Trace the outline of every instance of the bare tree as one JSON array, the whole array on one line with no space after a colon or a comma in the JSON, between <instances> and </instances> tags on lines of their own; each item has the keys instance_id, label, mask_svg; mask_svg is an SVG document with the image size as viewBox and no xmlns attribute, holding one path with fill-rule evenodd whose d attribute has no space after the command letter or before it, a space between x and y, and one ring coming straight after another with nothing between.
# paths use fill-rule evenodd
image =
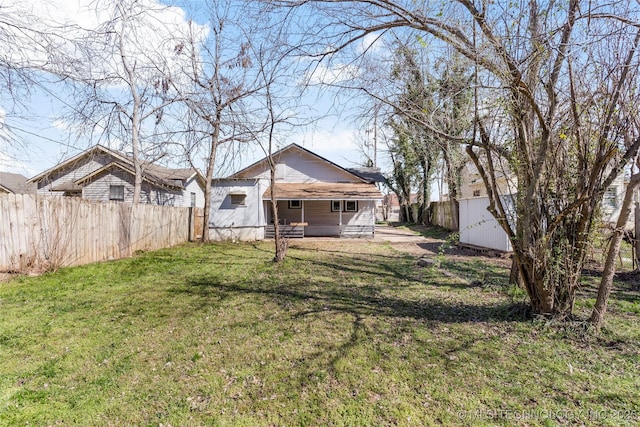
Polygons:
<instances>
[{"instance_id":1,"label":"bare tree","mask_svg":"<svg viewBox=\"0 0 640 427\"><path fill-rule=\"evenodd\" d=\"M275 4L304 8L300 16L309 27L309 16L319 16L322 26L315 40L322 46L317 55L336 54L368 34L383 31L419 31L425 40L425 48L451 47L476 65L476 132L466 148L482 176L489 195L489 209L511 240L520 283L527 292L534 313L564 318L571 315L599 202L608 185L636 155L640 141L630 137L624 110L625 95L633 85L638 64L636 54L639 11L637 6L619 0L582 10L580 2L572 0L562 9L556 2L534 2L515 3L456 1L445 3L376 0L370 1L271 1ZM515 197L515 220L510 218L509 208L500 196L500 159L507 163L519 188ZM498 129L494 117L509 119L509 128ZM337 13L348 8L349 14Z\"/></svg>"},{"instance_id":2,"label":"bare tree","mask_svg":"<svg viewBox=\"0 0 640 427\"><path fill-rule=\"evenodd\" d=\"M246 18L251 11L236 1L231 0L223 2L217 2L208 8L210 33L202 44L200 35L192 32L187 45L181 50L181 54L189 57L189 66L183 68L181 77L175 83L175 88L180 94L191 116L193 125L187 128L193 138L183 146L191 162L195 163L197 157L203 155L205 159L205 198L203 240L209 241L209 225L211 190L216 166L216 157L221 146L236 143L243 143L252 141L257 130L256 118L249 100L259 91L263 84L259 78L251 44L257 41L251 39L257 36L246 23L252 21Z\"/></svg>"},{"instance_id":3,"label":"bare tree","mask_svg":"<svg viewBox=\"0 0 640 427\"><path fill-rule=\"evenodd\" d=\"M134 169L134 182L133 203L139 203L141 199L142 177L145 166L163 156L165 142L154 133L157 126L162 121L164 110L177 101L177 93L171 91L172 69L185 41L175 25L158 21L159 10L149 8L148 4L133 0L118 0L110 9L111 17L97 28L83 31L84 35L79 56L83 61L82 67L64 68L59 73L64 75L73 85L78 106L68 114L81 131L100 141L118 145L130 151ZM151 43L158 43L154 48L149 47ZM152 26L156 31L149 33Z\"/></svg>"},{"instance_id":4,"label":"bare tree","mask_svg":"<svg viewBox=\"0 0 640 427\"><path fill-rule=\"evenodd\" d=\"M270 175L270 206L274 227L274 262L278 263L285 260L288 248L288 239L281 233L278 210L278 197L276 171L278 159L274 157L274 151L279 139L285 137L287 129L308 124L291 113L299 102L307 87L296 82L296 76L302 73L295 67L298 62L292 55L293 50L288 42L290 36L287 18L277 21L277 25L270 26L263 36L262 43L253 47L258 62L259 74L262 83L259 95L261 108L264 112L263 127L261 132L263 136L256 135L256 140L265 154L269 165Z\"/></svg>"},{"instance_id":5,"label":"bare tree","mask_svg":"<svg viewBox=\"0 0 640 427\"><path fill-rule=\"evenodd\" d=\"M20 3L0 5L0 142L2 149L1 156L7 161L20 151L28 156L31 152L27 142L21 140L15 131L30 132L25 129L16 128L11 122L15 119L33 120L33 111L27 111L31 95L44 85L57 83L58 78L54 77L52 82L46 80L62 66L71 67L77 66L76 60L65 52L61 47L76 46L76 42L69 33L68 28L55 26L38 16L32 11L23 7Z\"/></svg>"}]
</instances>

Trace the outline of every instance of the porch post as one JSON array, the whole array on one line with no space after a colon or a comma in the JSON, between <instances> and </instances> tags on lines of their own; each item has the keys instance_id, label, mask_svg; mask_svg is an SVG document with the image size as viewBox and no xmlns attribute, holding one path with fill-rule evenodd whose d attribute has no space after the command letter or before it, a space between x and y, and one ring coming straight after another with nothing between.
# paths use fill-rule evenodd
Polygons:
<instances>
[{"instance_id":1,"label":"porch post","mask_svg":"<svg viewBox=\"0 0 640 427\"><path fill-rule=\"evenodd\" d=\"M342 234L342 213L344 200L340 202L339 219L339 235L341 238Z\"/></svg>"},{"instance_id":2,"label":"porch post","mask_svg":"<svg viewBox=\"0 0 640 427\"><path fill-rule=\"evenodd\" d=\"M305 222L304 215L305 201L303 200L305 199L301 200L301 223L303 223ZM302 235L304 238L304 233L305 227L306 226L302 225Z\"/></svg>"}]
</instances>

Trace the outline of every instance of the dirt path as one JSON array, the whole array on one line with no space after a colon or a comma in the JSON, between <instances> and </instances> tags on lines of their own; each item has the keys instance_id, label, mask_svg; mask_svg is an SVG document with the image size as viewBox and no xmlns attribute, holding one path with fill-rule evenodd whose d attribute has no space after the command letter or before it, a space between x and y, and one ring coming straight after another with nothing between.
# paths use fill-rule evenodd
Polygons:
<instances>
[{"instance_id":1,"label":"dirt path","mask_svg":"<svg viewBox=\"0 0 640 427\"><path fill-rule=\"evenodd\" d=\"M435 238L425 237L405 228L401 227L400 228L386 225L377 225L376 230L375 241L390 243L392 247L400 251L410 254L419 258L430 258L440 254L444 256L451 261L467 261L472 258L477 259L481 259L485 262L501 266L506 268L511 265L510 257L506 254L493 253L490 251L486 252L449 245L442 246L446 240Z\"/></svg>"},{"instance_id":2,"label":"dirt path","mask_svg":"<svg viewBox=\"0 0 640 427\"><path fill-rule=\"evenodd\" d=\"M376 225L375 240L382 241L390 243L392 247L407 253L418 256L432 255L436 254L440 246L445 241L438 239L425 237L405 228L399 228L386 225Z\"/></svg>"}]
</instances>

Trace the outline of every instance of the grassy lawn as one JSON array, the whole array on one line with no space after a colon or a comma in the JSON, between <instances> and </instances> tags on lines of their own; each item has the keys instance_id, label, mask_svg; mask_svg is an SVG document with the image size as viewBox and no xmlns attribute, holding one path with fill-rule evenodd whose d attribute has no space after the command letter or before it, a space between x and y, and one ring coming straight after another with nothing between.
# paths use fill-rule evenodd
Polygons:
<instances>
[{"instance_id":1,"label":"grassy lawn","mask_svg":"<svg viewBox=\"0 0 640 427\"><path fill-rule=\"evenodd\" d=\"M190 245L138 255L131 259L62 270L39 277L23 277L0 285L0 425L219 425L223 426L306 425L638 425L640 410L640 302L637 285L626 283L614 294L606 329L598 337L586 332L580 323L561 325L526 318L522 293L506 286L507 270L475 259L442 262L440 268L419 267L415 259L381 243L336 241L293 241L285 264L273 266L270 243ZM593 303L593 293L585 293L577 304L576 313L585 317Z\"/></svg>"}]
</instances>

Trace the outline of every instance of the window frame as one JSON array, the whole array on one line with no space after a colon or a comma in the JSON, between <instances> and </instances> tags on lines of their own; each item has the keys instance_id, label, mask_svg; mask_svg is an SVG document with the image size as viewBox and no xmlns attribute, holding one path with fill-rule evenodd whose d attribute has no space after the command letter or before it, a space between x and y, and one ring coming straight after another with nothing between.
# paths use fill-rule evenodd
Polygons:
<instances>
[{"instance_id":1,"label":"window frame","mask_svg":"<svg viewBox=\"0 0 640 427\"><path fill-rule=\"evenodd\" d=\"M231 205L237 207L245 207L246 205L246 199L247 195L245 194L229 194L230 200Z\"/></svg>"},{"instance_id":2,"label":"window frame","mask_svg":"<svg viewBox=\"0 0 640 427\"><path fill-rule=\"evenodd\" d=\"M125 192L125 186L123 185L110 185L109 188L109 201L124 202ZM117 191L117 196L113 196L115 195Z\"/></svg>"},{"instance_id":3,"label":"window frame","mask_svg":"<svg viewBox=\"0 0 640 427\"><path fill-rule=\"evenodd\" d=\"M340 212L342 209L342 201L340 200L332 200L331 203L331 212ZM336 203L338 204L337 207L337 209L335 205Z\"/></svg>"},{"instance_id":4,"label":"window frame","mask_svg":"<svg viewBox=\"0 0 640 427\"><path fill-rule=\"evenodd\" d=\"M288 200L288 209L302 209L302 200Z\"/></svg>"},{"instance_id":5,"label":"window frame","mask_svg":"<svg viewBox=\"0 0 640 427\"><path fill-rule=\"evenodd\" d=\"M358 212L358 201L356 200L345 200L343 204L343 211L346 212ZM349 209L348 205L351 203L355 204L353 209Z\"/></svg>"}]
</instances>

